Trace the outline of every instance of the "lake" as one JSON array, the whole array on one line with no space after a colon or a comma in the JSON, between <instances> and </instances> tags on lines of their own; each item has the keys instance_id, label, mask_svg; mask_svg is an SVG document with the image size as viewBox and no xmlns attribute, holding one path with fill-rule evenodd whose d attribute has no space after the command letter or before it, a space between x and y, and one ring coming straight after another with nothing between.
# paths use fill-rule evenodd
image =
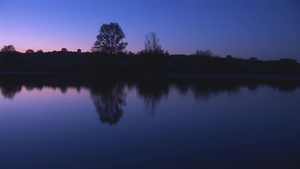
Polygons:
<instances>
[{"instance_id":1,"label":"lake","mask_svg":"<svg viewBox=\"0 0 300 169\"><path fill-rule=\"evenodd\" d=\"M103 169L137 168L142 169L197 169L201 168L232 169L248 169L276 168L295 169L300 167L300 85L290 82L269 82L196 79L157 79L153 78L129 79L94 78L44 77L25 77L3 77L0 81L1 94L0 103L0 169L74 169L78 168Z\"/></svg>"}]
</instances>

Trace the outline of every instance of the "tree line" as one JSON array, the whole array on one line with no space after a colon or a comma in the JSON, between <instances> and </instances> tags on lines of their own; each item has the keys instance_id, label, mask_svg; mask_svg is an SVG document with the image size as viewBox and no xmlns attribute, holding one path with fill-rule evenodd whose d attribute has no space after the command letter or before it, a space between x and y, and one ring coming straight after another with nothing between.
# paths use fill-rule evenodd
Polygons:
<instances>
[{"instance_id":1,"label":"tree line","mask_svg":"<svg viewBox=\"0 0 300 169\"><path fill-rule=\"evenodd\" d=\"M103 24L100 28L98 36L97 34L97 39L92 48L91 47L91 52L99 52L109 54L117 54L124 53L125 48L128 44L128 42L123 42L124 37L125 39L125 34L121 28L118 23L114 23L112 22L109 24ZM159 43L159 39L157 36L156 32L150 32L150 33L146 35L144 44L145 48L141 51L139 53L161 54L165 54L164 51ZM7 45L9 46L4 46L1 50L1 52L16 52L16 51L13 45ZM33 49L29 49L24 53L35 53ZM67 48L62 48L60 52L68 52ZM37 50L37 53L43 53L43 50L39 49L41 50ZM81 49L78 49L77 52L81 54Z\"/></svg>"},{"instance_id":2,"label":"tree line","mask_svg":"<svg viewBox=\"0 0 300 169\"><path fill-rule=\"evenodd\" d=\"M219 73L242 74L300 74L300 65L296 60L287 58L274 61L261 61L254 57L247 59L235 58L228 54L225 58L216 56L209 50L197 50L193 55L169 55L168 51L163 50L156 32L151 32L145 36L144 49L136 54L125 51L128 42L124 42L125 35L118 23L109 23L101 26L95 42L90 51L83 53L80 48L75 52L71 52L64 48L59 51L47 52L40 50L35 52L30 48L24 53L20 53L16 51L13 45L4 46L1 50L0 57L0 71L5 72L72 72L95 73L185 73Z\"/></svg>"}]
</instances>

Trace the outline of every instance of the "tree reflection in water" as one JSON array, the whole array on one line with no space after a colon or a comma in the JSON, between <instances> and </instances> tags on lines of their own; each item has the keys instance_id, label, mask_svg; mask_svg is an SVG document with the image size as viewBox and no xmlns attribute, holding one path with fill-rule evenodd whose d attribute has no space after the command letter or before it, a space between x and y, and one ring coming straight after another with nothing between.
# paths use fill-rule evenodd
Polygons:
<instances>
[{"instance_id":1,"label":"tree reflection in water","mask_svg":"<svg viewBox=\"0 0 300 169\"><path fill-rule=\"evenodd\" d=\"M113 82L109 82L105 82L97 83L92 85L90 89L91 98L93 102L100 117L100 121L103 123L107 123L110 125L114 125L118 123L123 114L123 108L126 104L125 100L126 96L126 94L124 91L124 84Z\"/></svg>"},{"instance_id":2,"label":"tree reflection in water","mask_svg":"<svg viewBox=\"0 0 300 169\"><path fill-rule=\"evenodd\" d=\"M68 92L68 88L76 88L79 93L81 87L83 87L89 90L91 99L93 102L99 115L100 121L103 123L107 123L110 125L114 125L118 123L124 112L123 108L126 104L126 96L125 87L128 89L136 89L138 96L143 99L146 110L153 115L162 99L168 97L170 87L174 88L177 91L183 96L188 93L192 93L195 97L196 101L206 100L213 96L224 93L225 92L229 94L236 94L242 86L248 87L249 91L254 92L262 84L283 92L291 92L300 87L300 82L270 81L252 81L230 80L186 79L164 79L146 78L134 79L130 81L122 79L116 80L109 80L105 78L100 79L91 77L63 76L19 76L7 75L0 78L0 91L3 97L7 99L14 99L15 95L21 91L23 86L29 91L34 89L43 90L44 87L56 89L56 88L60 89L63 94Z\"/></svg>"},{"instance_id":3,"label":"tree reflection in water","mask_svg":"<svg viewBox=\"0 0 300 169\"><path fill-rule=\"evenodd\" d=\"M1 86L1 94L5 97L3 98L13 99L16 93L17 93L21 91L21 86L17 85L7 85L5 86Z\"/></svg>"},{"instance_id":4,"label":"tree reflection in water","mask_svg":"<svg viewBox=\"0 0 300 169\"><path fill-rule=\"evenodd\" d=\"M214 96L215 96L221 93L226 92L229 94L239 93L239 87L240 87L244 84L239 81L229 80L198 80L191 83L191 84L190 88L195 97L196 101L207 100L211 97Z\"/></svg>"},{"instance_id":5,"label":"tree reflection in water","mask_svg":"<svg viewBox=\"0 0 300 169\"><path fill-rule=\"evenodd\" d=\"M153 115L157 106L160 102L163 97L167 98L169 91L169 86L167 82L163 80L156 80L150 79L152 80L143 80L136 83L138 95L142 98L143 98L145 104L146 110L151 111L149 112Z\"/></svg>"}]
</instances>

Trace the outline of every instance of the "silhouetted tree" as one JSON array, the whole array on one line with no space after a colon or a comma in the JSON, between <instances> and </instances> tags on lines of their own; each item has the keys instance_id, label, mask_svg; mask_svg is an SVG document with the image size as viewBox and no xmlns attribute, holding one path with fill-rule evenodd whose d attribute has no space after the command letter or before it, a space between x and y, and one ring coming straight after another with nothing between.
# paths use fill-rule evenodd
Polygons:
<instances>
[{"instance_id":1,"label":"silhouetted tree","mask_svg":"<svg viewBox=\"0 0 300 169\"><path fill-rule=\"evenodd\" d=\"M163 51L159 42L159 38L158 38L156 33L154 32L150 32L152 33L147 34L145 38L144 47L144 49L138 53L139 56L137 62L138 68L140 72L166 72L168 68L168 63L170 59L168 52L164 53L164 49Z\"/></svg>"},{"instance_id":2,"label":"silhouetted tree","mask_svg":"<svg viewBox=\"0 0 300 169\"><path fill-rule=\"evenodd\" d=\"M233 59L232 55L226 55L226 59Z\"/></svg>"},{"instance_id":3,"label":"silhouetted tree","mask_svg":"<svg viewBox=\"0 0 300 169\"><path fill-rule=\"evenodd\" d=\"M289 74L296 74L298 72L299 74L300 67L296 60L287 58L283 58L279 60L276 67L277 70L276 71L280 73Z\"/></svg>"},{"instance_id":4,"label":"silhouetted tree","mask_svg":"<svg viewBox=\"0 0 300 169\"><path fill-rule=\"evenodd\" d=\"M37 50L37 53L43 53L43 50L39 49L41 50Z\"/></svg>"},{"instance_id":5,"label":"silhouetted tree","mask_svg":"<svg viewBox=\"0 0 300 169\"><path fill-rule=\"evenodd\" d=\"M168 56L169 56L169 54L168 50L163 53Z\"/></svg>"},{"instance_id":6,"label":"silhouetted tree","mask_svg":"<svg viewBox=\"0 0 300 169\"><path fill-rule=\"evenodd\" d=\"M197 50L195 53L195 55L203 57L212 57L213 55L213 54L210 50L206 49L208 50Z\"/></svg>"},{"instance_id":7,"label":"silhouetted tree","mask_svg":"<svg viewBox=\"0 0 300 169\"><path fill-rule=\"evenodd\" d=\"M35 52L31 49L29 49L25 51L27 52L25 53L33 53Z\"/></svg>"},{"instance_id":8,"label":"silhouetted tree","mask_svg":"<svg viewBox=\"0 0 300 169\"><path fill-rule=\"evenodd\" d=\"M258 61L257 57L251 57L250 56L249 61L253 62L257 62Z\"/></svg>"},{"instance_id":9,"label":"silhouetted tree","mask_svg":"<svg viewBox=\"0 0 300 169\"><path fill-rule=\"evenodd\" d=\"M281 58L279 61L280 64L293 65L297 65L298 62L294 59L286 58Z\"/></svg>"},{"instance_id":10,"label":"silhouetted tree","mask_svg":"<svg viewBox=\"0 0 300 169\"><path fill-rule=\"evenodd\" d=\"M157 33L155 32L150 32L150 33L146 35L144 44L144 48L143 52L149 54L162 54L165 52L162 49L161 45L159 43L159 38L157 37Z\"/></svg>"},{"instance_id":11,"label":"silhouetted tree","mask_svg":"<svg viewBox=\"0 0 300 169\"><path fill-rule=\"evenodd\" d=\"M13 45L9 45L7 46L5 45L1 50L1 52L16 52L16 51Z\"/></svg>"},{"instance_id":12,"label":"silhouetted tree","mask_svg":"<svg viewBox=\"0 0 300 169\"><path fill-rule=\"evenodd\" d=\"M134 55L136 54L131 51L130 51L126 54L130 55Z\"/></svg>"},{"instance_id":13,"label":"silhouetted tree","mask_svg":"<svg viewBox=\"0 0 300 169\"><path fill-rule=\"evenodd\" d=\"M67 52L69 51L65 48L63 48L62 47L61 52Z\"/></svg>"},{"instance_id":14,"label":"silhouetted tree","mask_svg":"<svg viewBox=\"0 0 300 169\"><path fill-rule=\"evenodd\" d=\"M123 38L125 38L125 35L118 23L114 23L112 22L109 24L103 24L100 29L99 31L99 35L97 36L97 40L92 48L92 51L95 52L102 52L112 54L116 54L122 52L126 47L128 43L127 42L123 42Z\"/></svg>"},{"instance_id":15,"label":"silhouetted tree","mask_svg":"<svg viewBox=\"0 0 300 169\"><path fill-rule=\"evenodd\" d=\"M194 55L192 64L193 68L192 68L195 72L200 73L211 73L217 70L216 59L213 59L213 55L211 51L209 50L197 50Z\"/></svg>"}]
</instances>

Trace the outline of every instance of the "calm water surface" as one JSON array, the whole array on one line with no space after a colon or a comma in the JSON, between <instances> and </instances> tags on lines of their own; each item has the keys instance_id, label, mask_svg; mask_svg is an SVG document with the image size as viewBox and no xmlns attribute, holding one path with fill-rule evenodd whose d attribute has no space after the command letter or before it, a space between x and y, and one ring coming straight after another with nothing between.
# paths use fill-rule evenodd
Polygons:
<instances>
[{"instance_id":1,"label":"calm water surface","mask_svg":"<svg viewBox=\"0 0 300 169\"><path fill-rule=\"evenodd\" d=\"M192 81L186 80L173 82L161 80L147 79L140 81L112 81L103 79L89 82L43 81L36 80L26 81L17 81L13 80L0 83L1 92L0 101L0 168L7 169L54 169L82 168L97 169L111 169L128 168L151 169L244 168L300 168L300 91L298 86L285 85L220 81Z\"/></svg>"}]
</instances>

